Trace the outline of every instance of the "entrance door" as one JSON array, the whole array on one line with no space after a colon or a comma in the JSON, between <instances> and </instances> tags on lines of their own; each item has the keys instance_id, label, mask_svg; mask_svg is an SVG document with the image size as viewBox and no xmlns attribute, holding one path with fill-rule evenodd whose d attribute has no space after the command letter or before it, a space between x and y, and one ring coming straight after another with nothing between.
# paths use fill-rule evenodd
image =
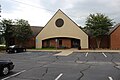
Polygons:
<instances>
[{"instance_id":1,"label":"entrance door","mask_svg":"<svg viewBox=\"0 0 120 80\"><path fill-rule=\"evenodd\" d=\"M62 40L60 38L59 43L59 47L63 46L62 45Z\"/></svg>"},{"instance_id":2,"label":"entrance door","mask_svg":"<svg viewBox=\"0 0 120 80\"><path fill-rule=\"evenodd\" d=\"M72 48L76 48L80 47L80 40L78 39L72 39L71 42L71 46Z\"/></svg>"}]
</instances>

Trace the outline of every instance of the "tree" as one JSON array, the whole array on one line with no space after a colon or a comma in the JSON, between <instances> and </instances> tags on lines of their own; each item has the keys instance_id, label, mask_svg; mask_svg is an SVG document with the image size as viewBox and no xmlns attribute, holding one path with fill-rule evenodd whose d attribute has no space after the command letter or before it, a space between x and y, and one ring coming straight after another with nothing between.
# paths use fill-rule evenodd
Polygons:
<instances>
[{"instance_id":1,"label":"tree","mask_svg":"<svg viewBox=\"0 0 120 80\"><path fill-rule=\"evenodd\" d=\"M6 47L9 46L10 40L10 39L13 35L14 29L13 31L12 24L13 26L13 21L10 19L4 19L0 21L0 33L3 39L3 37L4 37L6 45Z\"/></svg>"},{"instance_id":2,"label":"tree","mask_svg":"<svg viewBox=\"0 0 120 80\"><path fill-rule=\"evenodd\" d=\"M14 20L8 19L4 19L0 21L0 36L3 36L5 40L6 46L7 47L10 45L12 45L16 43L13 41L18 41L16 42L20 43L21 46L27 39L30 39L28 38L32 35L32 31L28 22L28 21L22 19L13 21Z\"/></svg>"},{"instance_id":3,"label":"tree","mask_svg":"<svg viewBox=\"0 0 120 80\"><path fill-rule=\"evenodd\" d=\"M29 39L32 34L32 31L29 23L28 22L28 21L22 19L18 20L18 18L15 22L15 26L16 24L15 29L15 34L14 35L17 40L20 44L21 45L23 45L24 42Z\"/></svg>"},{"instance_id":4,"label":"tree","mask_svg":"<svg viewBox=\"0 0 120 80\"><path fill-rule=\"evenodd\" d=\"M110 31L108 30L112 27L110 26L113 26L113 22L114 23L112 19L108 18L108 16L104 16L106 15L99 13L95 13L97 14L90 14L87 19L85 23L86 23L86 25L85 29L90 30L88 31L92 34L90 35L96 38L96 39L97 46L99 49L101 41L104 35L105 35Z\"/></svg>"}]
</instances>

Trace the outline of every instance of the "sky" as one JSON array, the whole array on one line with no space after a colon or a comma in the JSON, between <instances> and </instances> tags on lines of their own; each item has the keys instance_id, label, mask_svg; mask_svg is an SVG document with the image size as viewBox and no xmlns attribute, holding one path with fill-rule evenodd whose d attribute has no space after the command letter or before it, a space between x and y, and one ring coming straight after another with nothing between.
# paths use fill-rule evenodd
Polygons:
<instances>
[{"instance_id":1,"label":"sky","mask_svg":"<svg viewBox=\"0 0 120 80\"><path fill-rule=\"evenodd\" d=\"M1 16L0 18L3 19L3 18L10 19L21 19L28 20L30 25L33 26L42 26L44 27L47 23L57 11L59 9L60 9L70 18L79 26L85 27L85 22L87 18L90 14L101 13L107 16L115 22L117 22L114 24L120 23L120 0L0 0L1 9L2 9L0 14Z\"/></svg>"}]
</instances>

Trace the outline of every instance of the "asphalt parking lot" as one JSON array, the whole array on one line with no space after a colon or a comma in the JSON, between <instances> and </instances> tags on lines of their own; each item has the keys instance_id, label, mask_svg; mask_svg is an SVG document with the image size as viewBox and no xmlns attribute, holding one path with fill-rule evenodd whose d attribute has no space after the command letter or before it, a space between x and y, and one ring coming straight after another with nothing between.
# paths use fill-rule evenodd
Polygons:
<instances>
[{"instance_id":1,"label":"asphalt parking lot","mask_svg":"<svg viewBox=\"0 0 120 80\"><path fill-rule=\"evenodd\" d=\"M58 53L56 52L22 52L24 53L8 54L0 54L0 59L7 60L11 60L14 62L15 66L15 67L11 73L7 76L1 76L0 79L3 80L120 80L120 53L110 52L74 52L71 54L67 56L60 56L54 55Z\"/></svg>"}]
</instances>

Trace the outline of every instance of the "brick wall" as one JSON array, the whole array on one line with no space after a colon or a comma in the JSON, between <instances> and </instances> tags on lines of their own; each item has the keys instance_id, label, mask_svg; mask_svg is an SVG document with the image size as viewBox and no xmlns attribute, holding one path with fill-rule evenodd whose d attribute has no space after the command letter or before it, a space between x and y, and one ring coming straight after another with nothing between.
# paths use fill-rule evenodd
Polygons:
<instances>
[{"instance_id":1,"label":"brick wall","mask_svg":"<svg viewBox=\"0 0 120 80\"><path fill-rule=\"evenodd\" d=\"M71 48L71 40L69 39L62 39L62 44L63 42L62 46L64 46L68 48Z\"/></svg>"},{"instance_id":2,"label":"brick wall","mask_svg":"<svg viewBox=\"0 0 120 80\"><path fill-rule=\"evenodd\" d=\"M30 38L26 41L23 42L25 43L22 43L22 47L23 46L27 48L35 48L35 38L33 37L31 38ZM16 39L15 43L16 45L20 45L20 44Z\"/></svg>"},{"instance_id":3,"label":"brick wall","mask_svg":"<svg viewBox=\"0 0 120 80\"><path fill-rule=\"evenodd\" d=\"M110 39L110 48L113 49L120 49L120 25L112 34L111 32Z\"/></svg>"},{"instance_id":4,"label":"brick wall","mask_svg":"<svg viewBox=\"0 0 120 80\"><path fill-rule=\"evenodd\" d=\"M64 47L71 48L71 39L68 39L62 38L60 39L59 38L57 43L56 44L56 39L49 39L50 43L49 46L47 46L47 42L48 40L43 41L43 47L55 47L57 46L59 48L60 47ZM59 40L62 40L62 45L59 45L59 41Z\"/></svg>"},{"instance_id":5,"label":"brick wall","mask_svg":"<svg viewBox=\"0 0 120 80\"><path fill-rule=\"evenodd\" d=\"M109 37L108 35L104 36L103 37L100 44L100 48L104 49L109 48L110 44ZM96 38L90 37L89 38L89 49L96 49L97 47Z\"/></svg>"},{"instance_id":6,"label":"brick wall","mask_svg":"<svg viewBox=\"0 0 120 80\"><path fill-rule=\"evenodd\" d=\"M52 47L56 47L57 45L56 41L54 40L56 39L51 39L50 42L50 46Z\"/></svg>"}]
</instances>

